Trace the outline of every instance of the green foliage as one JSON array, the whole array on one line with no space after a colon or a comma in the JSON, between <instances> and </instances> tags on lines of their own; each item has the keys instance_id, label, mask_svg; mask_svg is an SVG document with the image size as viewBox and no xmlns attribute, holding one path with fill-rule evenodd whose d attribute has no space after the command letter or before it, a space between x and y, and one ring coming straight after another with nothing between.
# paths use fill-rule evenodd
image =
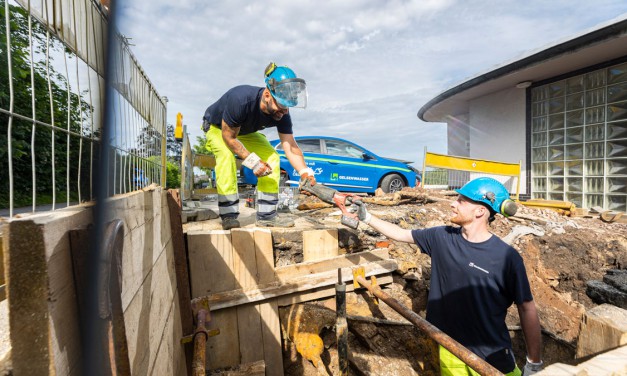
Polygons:
<instances>
[{"instance_id":1,"label":"green foliage","mask_svg":"<svg viewBox=\"0 0 627 376\"><path fill-rule=\"evenodd\" d=\"M65 77L54 70L52 64L47 68L45 59L46 31L43 26L33 19L32 26L32 41L35 59L42 59L33 63L31 75L30 46L28 31L28 12L19 6L9 5L10 27L11 79L9 75L9 68L6 23L0 21L0 108L14 112L29 117L34 117L39 122L54 125L65 130L85 134L83 124L88 120L92 110L88 103L71 91L68 104L68 83ZM54 191L58 202L64 200L68 188L72 201L77 200L79 189L83 199L89 199L91 147L86 141L58 130L53 132L51 128L13 117L11 125L11 159L13 170L14 207L31 205L34 188L38 204L44 204ZM0 207L9 207L9 167L3 167L0 171ZM0 160L3 166L8 166L9 156L9 142L4 135L0 140ZM51 49L56 57L65 53L68 59L75 58L58 40L51 38ZM9 115L0 112L0 124L7 130L9 123ZM0 19L4 20L6 9L3 4L0 8ZM13 104L11 98L10 81L13 85ZM95 144L93 157L99 148ZM78 166L78 160L82 160L80 172ZM77 186L80 173L81 187ZM56 181L53 186L53 173ZM33 110L33 92L35 105ZM69 183L67 177L69 171Z\"/></svg>"},{"instance_id":2,"label":"green foliage","mask_svg":"<svg viewBox=\"0 0 627 376\"><path fill-rule=\"evenodd\" d=\"M196 143L192 147L195 153L202 154L213 154L207 149L206 145L207 139L206 141L206 137L203 133L203 136L197 136L196 139Z\"/></svg>"},{"instance_id":3,"label":"green foliage","mask_svg":"<svg viewBox=\"0 0 627 376\"><path fill-rule=\"evenodd\" d=\"M166 165L166 189L176 189L180 188L181 182L180 163L174 160L167 160Z\"/></svg>"}]
</instances>

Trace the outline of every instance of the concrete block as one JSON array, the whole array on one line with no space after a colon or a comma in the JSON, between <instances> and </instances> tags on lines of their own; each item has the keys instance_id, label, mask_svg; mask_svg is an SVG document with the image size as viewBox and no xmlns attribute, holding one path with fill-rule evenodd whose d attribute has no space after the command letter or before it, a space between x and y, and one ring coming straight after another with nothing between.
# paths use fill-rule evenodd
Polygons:
<instances>
[{"instance_id":1,"label":"concrete block","mask_svg":"<svg viewBox=\"0 0 627 376\"><path fill-rule=\"evenodd\" d=\"M627 310L608 304L602 304L587 311L583 316L576 355L576 359L591 355L596 354L627 344Z\"/></svg>"}]
</instances>

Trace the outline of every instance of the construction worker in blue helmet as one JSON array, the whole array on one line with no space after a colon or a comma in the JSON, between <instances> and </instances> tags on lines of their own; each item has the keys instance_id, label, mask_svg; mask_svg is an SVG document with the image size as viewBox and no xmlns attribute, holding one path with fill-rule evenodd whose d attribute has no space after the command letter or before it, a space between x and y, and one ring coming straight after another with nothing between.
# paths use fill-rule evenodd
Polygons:
<instances>
[{"instance_id":1,"label":"construction worker in blue helmet","mask_svg":"<svg viewBox=\"0 0 627 376\"><path fill-rule=\"evenodd\" d=\"M207 108L204 114L202 128L206 135L206 147L215 157L217 163L215 167L219 212L224 230L240 227L239 217L239 199L237 181L237 168L234 154L243 160L242 165L251 169L258 178L256 224L260 226L273 227L289 227L294 225L294 221L287 217L277 217L277 210L280 175L280 162L279 155L260 131L267 128L276 127L282 148L289 162L300 175L302 181L308 180L314 186L316 182L313 170L307 167L301 150L294 139L290 108L305 108L307 104L307 92L305 80L298 77L291 68L270 63L264 71L265 87L244 85L233 87L214 103Z\"/></svg>"},{"instance_id":2,"label":"construction worker in blue helmet","mask_svg":"<svg viewBox=\"0 0 627 376\"><path fill-rule=\"evenodd\" d=\"M460 194L451 204L451 225L420 229L405 229L376 217L369 213L364 202L355 202L359 219L384 235L394 240L414 244L431 257L431 274L427 308L427 320L503 374L529 376L542 369L540 323L523 260L516 250L489 231L490 224L499 215L508 216L516 214L516 206L505 187L496 180L486 176L472 180L456 191ZM510 336L505 321L508 309L512 303L516 304L526 344L526 362L522 372L516 365ZM480 375L445 348L440 345L439 352L441 375Z\"/></svg>"}]
</instances>

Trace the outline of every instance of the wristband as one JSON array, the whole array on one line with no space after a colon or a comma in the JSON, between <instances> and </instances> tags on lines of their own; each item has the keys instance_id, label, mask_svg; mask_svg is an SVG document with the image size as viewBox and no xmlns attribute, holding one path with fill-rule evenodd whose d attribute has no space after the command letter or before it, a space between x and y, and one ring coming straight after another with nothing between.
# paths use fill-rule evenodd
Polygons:
<instances>
[{"instance_id":1,"label":"wristband","mask_svg":"<svg viewBox=\"0 0 627 376\"><path fill-rule=\"evenodd\" d=\"M314 176L315 175L313 169L312 169L308 167L303 169L302 169L298 172L299 174L299 176L301 176L306 173L310 176Z\"/></svg>"},{"instance_id":2,"label":"wristband","mask_svg":"<svg viewBox=\"0 0 627 376\"><path fill-rule=\"evenodd\" d=\"M254 169L254 168L257 164L262 159L252 151L247 158L243 160L242 165L252 170Z\"/></svg>"},{"instance_id":3,"label":"wristband","mask_svg":"<svg viewBox=\"0 0 627 376\"><path fill-rule=\"evenodd\" d=\"M538 371L543 365L543 361L541 360L537 363L532 362L528 357L529 356L526 356L526 360L529 365L535 370L537 369Z\"/></svg>"}]
</instances>

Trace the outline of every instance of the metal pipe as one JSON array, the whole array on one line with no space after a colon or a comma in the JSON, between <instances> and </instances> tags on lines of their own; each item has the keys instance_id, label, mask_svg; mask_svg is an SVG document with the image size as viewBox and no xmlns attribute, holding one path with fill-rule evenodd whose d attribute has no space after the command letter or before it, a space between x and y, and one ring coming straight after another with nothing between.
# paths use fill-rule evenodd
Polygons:
<instances>
[{"instance_id":1,"label":"metal pipe","mask_svg":"<svg viewBox=\"0 0 627 376\"><path fill-rule=\"evenodd\" d=\"M337 316L336 327L337 349L338 353L339 373L342 376L348 375L348 328L346 314L346 285L342 280L341 267L338 270L338 282L336 285L336 310Z\"/></svg>"},{"instance_id":2,"label":"metal pipe","mask_svg":"<svg viewBox=\"0 0 627 376\"><path fill-rule=\"evenodd\" d=\"M197 325L194 334L194 349L192 367L192 374L195 376L206 376L206 343L208 339L208 334L205 326L205 322L207 314L207 310L203 309L199 309L197 316Z\"/></svg>"},{"instance_id":3,"label":"metal pipe","mask_svg":"<svg viewBox=\"0 0 627 376\"><path fill-rule=\"evenodd\" d=\"M503 375L502 373L443 332L411 310L402 305L402 304L382 291L379 286L372 286L363 276L356 276L355 280L370 291L373 295L382 300L389 306L408 320L434 340L453 354L478 373L485 376L498 375Z\"/></svg>"}]
</instances>

